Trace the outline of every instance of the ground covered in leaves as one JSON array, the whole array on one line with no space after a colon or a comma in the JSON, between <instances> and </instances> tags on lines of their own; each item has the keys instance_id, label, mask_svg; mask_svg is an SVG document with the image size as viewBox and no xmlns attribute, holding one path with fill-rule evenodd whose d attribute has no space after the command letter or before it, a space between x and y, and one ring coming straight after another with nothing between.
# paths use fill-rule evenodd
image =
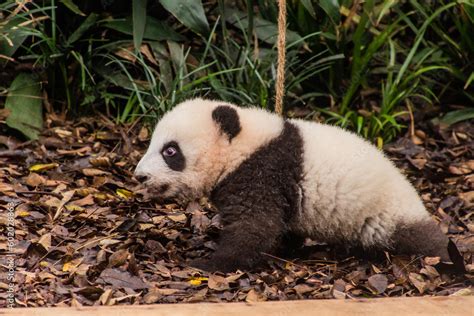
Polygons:
<instances>
[{"instance_id":1,"label":"ground covered in leaves","mask_svg":"<svg viewBox=\"0 0 474 316\"><path fill-rule=\"evenodd\" d=\"M0 306L5 306L8 297L14 296L17 306L67 306L199 302L203 301L214 302L280 300L320 298L347 298L430 295L471 295L474 276L474 128L471 121L448 128L427 124L385 148L387 153L415 184L429 210L439 221L444 231L454 240L464 257L467 272L456 276L436 269L437 258L397 256L387 253L380 259L363 259L308 240L302 256L295 258L269 258L268 268L249 272L238 272L225 275L204 273L189 267L186 262L211 253L220 227L219 216L205 199L182 208L176 204L158 205L141 197L131 173L147 145L150 133L138 124L121 128L105 118L83 119L72 122L50 114L43 137L38 142L21 142L12 137L0 136L0 256L9 259L0 266ZM8 242L9 221L8 210L13 202L16 206L13 244Z\"/></svg>"}]
</instances>

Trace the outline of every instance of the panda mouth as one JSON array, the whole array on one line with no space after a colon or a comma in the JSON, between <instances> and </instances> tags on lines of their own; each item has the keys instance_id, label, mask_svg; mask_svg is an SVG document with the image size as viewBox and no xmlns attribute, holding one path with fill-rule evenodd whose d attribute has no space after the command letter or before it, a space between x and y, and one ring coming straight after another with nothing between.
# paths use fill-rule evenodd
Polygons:
<instances>
[{"instance_id":1,"label":"panda mouth","mask_svg":"<svg viewBox=\"0 0 474 316\"><path fill-rule=\"evenodd\" d=\"M158 197L164 196L167 191L168 191L170 187L169 184L160 184L162 185L152 186L148 187L147 190L151 195Z\"/></svg>"},{"instance_id":2,"label":"panda mouth","mask_svg":"<svg viewBox=\"0 0 474 316\"><path fill-rule=\"evenodd\" d=\"M167 183L157 184L159 183L145 183L143 186L145 190L144 198L157 202L161 204L171 202L169 203L177 202L180 204L188 201L193 198L194 194L193 190L188 186L181 183L177 186L172 186Z\"/></svg>"}]
</instances>

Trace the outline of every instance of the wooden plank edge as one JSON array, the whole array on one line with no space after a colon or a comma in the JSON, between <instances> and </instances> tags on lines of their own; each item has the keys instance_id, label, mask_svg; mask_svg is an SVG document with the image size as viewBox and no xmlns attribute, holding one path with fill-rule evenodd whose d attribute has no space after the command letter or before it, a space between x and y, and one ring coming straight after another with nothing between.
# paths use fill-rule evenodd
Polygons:
<instances>
[{"instance_id":1,"label":"wooden plank edge","mask_svg":"<svg viewBox=\"0 0 474 316\"><path fill-rule=\"evenodd\" d=\"M426 297L392 298L362 299L281 301L250 303L193 303L142 305L130 305L83 307L18 308L8 309L0 309L0 315L57 316L63 315L74 316L166 316L178 316L223 315L229 316L274 315L322 316L329 315L333 316L344 315L375 315L379 316L398 315L428 315L433 316L437 315L474 316L474 296L460 296L458 297Z\"/></svg>"}]
</instances>

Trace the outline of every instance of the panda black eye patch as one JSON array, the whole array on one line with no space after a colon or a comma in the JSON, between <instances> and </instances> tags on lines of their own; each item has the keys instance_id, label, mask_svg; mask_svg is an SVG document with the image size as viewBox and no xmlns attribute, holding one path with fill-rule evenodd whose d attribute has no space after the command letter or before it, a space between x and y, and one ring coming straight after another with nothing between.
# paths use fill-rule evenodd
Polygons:
<instances>
[{"instance_id":1,"label":"panda black eye patch","mask_svg":"<svg viewBox=\"0 0 474 316\"><path fill-rule=\"evenodd\" d=\"M170 141L164 145L161 151L161 154L164 160L170 169L171 169L175 171L183 171L185 167L185 158L177 142L173 141Z\"/></svg>"}]
</instances>

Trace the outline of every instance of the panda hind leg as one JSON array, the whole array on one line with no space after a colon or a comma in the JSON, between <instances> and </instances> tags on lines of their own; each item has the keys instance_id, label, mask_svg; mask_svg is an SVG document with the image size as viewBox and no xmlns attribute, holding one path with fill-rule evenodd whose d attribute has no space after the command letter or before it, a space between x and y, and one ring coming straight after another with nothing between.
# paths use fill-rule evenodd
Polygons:
<instances>
[{"instance_id":1,"label":"panda hind leg","mask_svg":"<svg viewBox=\"0 0 474 316\"><path fill-rule=\"evenodd\" d=\"M443 233L435 221L431 219L410 223L403 223L399 224L392 236L394 252L406 254L421 254L426 256L441 257L442 261L451 261L448 250L448 246L450 242L449 238Z\"/></svg>"}]
</instances>

